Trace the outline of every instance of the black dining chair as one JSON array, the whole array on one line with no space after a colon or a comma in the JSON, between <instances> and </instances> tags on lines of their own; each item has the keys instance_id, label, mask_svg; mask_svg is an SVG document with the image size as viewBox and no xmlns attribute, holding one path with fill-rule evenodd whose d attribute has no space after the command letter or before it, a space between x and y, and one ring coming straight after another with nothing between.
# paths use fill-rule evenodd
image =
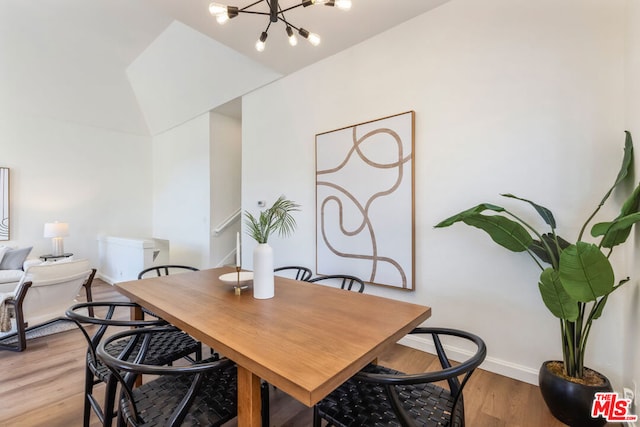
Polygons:
<instances>
[{"instance_id":1,"label":"black dining chair","mask_svg":"<svg viewBox=\"0 0 640 427\"><path fill-rule=\"evenodd\" d=\"M274 269L274 273L284 273L288 277L301 281L306 281L311 278L313 273L309 268L302 266L286 266L280 267Z\"/></svg>"},{"instance_id":2,"label":"black dining chair","mask_svg":"<svg viewBox=\"0 0 640 427\"><path fill-rule=\"evenodd\" d=\"M187 272L192 271L199 271L199 269L195 267L185 265L171 264L166 265L160 265L154 266L144 269L138 273L137 279L140 280L145 278L167 276L171 274L175 274ZM159 316L143 307L143 311L146 313L159 318Z\"/></svg>"},{"instance_id":3,"label":"black dining chair","mask_svg":"<svg viewBox=\"0 0 640 427\"><path fill-rule=\"evenodd\" d=\"M176 273L192 271L199 271L199 269L195 267L184 265L160 265L147 268L139 272L137 278L142 279L148 277L157 277L164 276Z\"/></svg>"},{"instance_id":4,"label":"black dining chair","mask_svg":"<svg viewBox=\"0 0 640 427\"><path fill-rule=\"evenodd\" d=\"M172 333L173 327L140 328L117 333L102 340L97 349L97 355L121 386L119 402L119 425L138 426L219 426L237 416L237 370L235 364L227 358L204 360L181 366L160 366L149 360L154 341L168 333ZM145 379L142 384L134 386L141 375L152 375L151 379ZM119 354L113 354L112 348L123 348ZM131 350L139 348L137 352Z\"/></svg>"},{"instance_id":5,"label":"black dining chair","mask_svg":"<svg viewBox=\"0 0 640 427\"><path fill-rule=\"evenodd\" d=\"M150 267L140 271L137 277L139 280L152 277L158 277L165 276L193 271L199 271L199 269L192 266L176 264L169 264L165 265L159 265ZM160 318L161 317L145 308L143 308L144 313ZM211 357L220 357L213 348L210 348L211 353Z\"/></svg>"},{"instance_id":6,"label":"black dining chair","mask_svg":"<svg viewBox=\"0 0 640 427\"><path fill-rule=\"evenodd\" d=\"M382 366L370 364L327 396L314 407L313 426L320 427L323 418L327 423L326 427L375 426L410 427L416 426L439 427L461 427L465 426L464 407L462 391L475 369L482 363L486 356L486 345L482 339L472 333L446 328L419 328L413 330L411 334L431 335L442 369L432 372L408 374ZM454 366L447 355L441 337L465 341L475 345L475 352L466 360ZM441 385L445 381L447 386Z\"/></svg>"},{"instance_id":7,"label":"black dining chair","mask_svg":"<svg viewBox=\"0 0 640 427\"><path fill-rule=\"evenodd\" d=\"M338 285L341 289L360 292L358 293L363 293L365 287L365 283L359 278L354 276L348 275L337 274L335 275L328 275L316 277L306 280L311 283L323 283L327 284Z\"/></svg>"},{"instance_id":8,"label":"black dining chair","mask_svg":"<svg viewBox=\"0 0 640 427\"><path fill-rule=\"evenodd\" d=\"M108 328L137 328L167 325L167 321L157 318L152 318L145 320L120 320L129 319L132 308L140 308L137 304L129 302L92 302L73 305L66 312L67 317L75 322L83 334L88 344L86 356L83 423L85 427L89 427L92 409L105 427L111 426L115 413L115 400L117 384L117 380L96 355L97 347L106 334ZM158 365L166 365L183 358L200 360L202 356L201 343L176 328L166 329L164 333L154 335L147 354L148 363ZM101 405L94 393L94 386L101 383L105 383L104 401ZM113 354L120 354L123 348L114 345L105 348ZM88 313L91 308L94 312L93 317ZM93 325L97 326L97 331L90 327Z\"/></svg>"}]
</instances>

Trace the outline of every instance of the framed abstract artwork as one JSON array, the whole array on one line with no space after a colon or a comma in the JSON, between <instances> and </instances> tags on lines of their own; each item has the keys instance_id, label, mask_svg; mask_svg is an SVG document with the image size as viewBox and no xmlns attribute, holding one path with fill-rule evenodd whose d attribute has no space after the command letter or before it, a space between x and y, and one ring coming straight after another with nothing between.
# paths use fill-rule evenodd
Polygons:
<instances>
[{"instance_id":1,"label":"framed abstract artwork","mask_svg":"<svg viewBox=\"0 0 640 427\"><path fill-rule=\"evenodd\" d=\"M0 241L6 241L10 239L9 228L9 219L10 215L9 202L9 168L0 167L0 204L1 212L0 235Z\"/></svg>"},{"instance_id":2,"label":"framed abstract artwork","mask_svg":"<svg viewBox=\"0 0 640 427\"><path fill-rule=\"evenodd\" d=\"M411 111L323 133L316 134L316 272L321 275L338 274L347 274L359 277L368 283L406 290L414 290L414 251L414 129L415 113Z\"/></svg>"}]
</instances>

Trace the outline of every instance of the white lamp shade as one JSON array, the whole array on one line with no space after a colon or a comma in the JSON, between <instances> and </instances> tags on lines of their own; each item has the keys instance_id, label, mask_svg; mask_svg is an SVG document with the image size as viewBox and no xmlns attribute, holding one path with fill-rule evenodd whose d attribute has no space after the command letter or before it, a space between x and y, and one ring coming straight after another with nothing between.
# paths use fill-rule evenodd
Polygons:
<instances>
[{"instance_id":1,"label":"white lamp shade","mask_svg":"<svg viewBox=\"0 0 640 427\"><path fill-rule=\"evenodd\" d=\"M61 237L65 237L69 235L68 223L54 222L52 223L45 223L44 228L44 237L51 238Z\"/></svg>"}]
</instances>

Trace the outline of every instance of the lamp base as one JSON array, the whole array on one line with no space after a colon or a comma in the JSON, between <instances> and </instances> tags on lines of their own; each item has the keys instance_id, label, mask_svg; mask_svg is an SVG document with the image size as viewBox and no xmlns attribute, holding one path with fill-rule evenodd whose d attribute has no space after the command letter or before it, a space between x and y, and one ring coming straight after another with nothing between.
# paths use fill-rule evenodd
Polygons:
<instances>
[{"instance_id":1,"label":"lamp base","mask_svg":"<svg viewBox=\"0 0 640 427\"><path fill-rule=\"evenodd\" d=\"M52 238L52 254L55 256L62 256L64 253L63 242L63 238L59 237L54 237L56 238Z\"/></svg>"}]
</instances>

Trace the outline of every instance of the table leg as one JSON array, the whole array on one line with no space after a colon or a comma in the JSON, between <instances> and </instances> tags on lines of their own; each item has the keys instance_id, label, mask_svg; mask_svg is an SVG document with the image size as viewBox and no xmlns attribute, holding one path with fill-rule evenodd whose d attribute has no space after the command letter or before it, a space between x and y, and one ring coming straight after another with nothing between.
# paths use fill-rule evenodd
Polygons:
<instances>
[{"instance_id":1,"label":"table leg","mask_svg":"<svg viewBox=\"0 0 640 427\"><path fill-rule=\"evenodd\" d=\"M261 426L261 382L259 377L255 375L250 371L240 366L237 366L238 396L238 427L256 427Z\"/></svg>"},{"instance_id":2,"label":"table leg","mask_svg":"<svg viewBox=\"0 0 640 427\"><path fill-rule=\"evenodd\" d=\"M138 305L131 307L130 312L130 316L131 320L143 320L144 318L143 312L141 307Z\"/></svg>"}]
</instances>

